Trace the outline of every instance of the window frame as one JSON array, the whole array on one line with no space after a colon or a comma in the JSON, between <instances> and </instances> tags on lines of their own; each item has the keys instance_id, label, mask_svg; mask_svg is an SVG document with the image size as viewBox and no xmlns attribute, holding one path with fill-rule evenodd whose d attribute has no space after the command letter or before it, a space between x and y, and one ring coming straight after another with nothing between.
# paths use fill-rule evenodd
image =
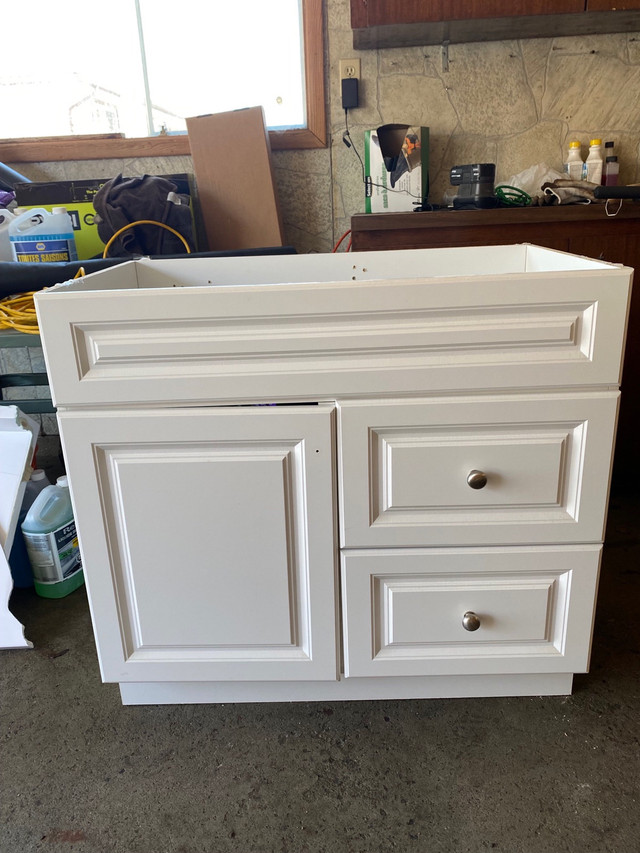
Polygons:
<instances>
[{"instance_id":1,"label":"window frame","mask_svg":"<svg viewBox=\"0 0 640 853\"><path fill-rule=\"evenodd\" d=\"M0 140L0 162L9 163L39 162L186 155L190 154L188 135L164 135L136 138L126 138L116 134L97 134L91 135ZM272 150L308 149L323 148L327 146L324 66L324 37L323 0L302 0L302 21L306 86L307 127L268 131Z\"/></svg>"}]
</instances>

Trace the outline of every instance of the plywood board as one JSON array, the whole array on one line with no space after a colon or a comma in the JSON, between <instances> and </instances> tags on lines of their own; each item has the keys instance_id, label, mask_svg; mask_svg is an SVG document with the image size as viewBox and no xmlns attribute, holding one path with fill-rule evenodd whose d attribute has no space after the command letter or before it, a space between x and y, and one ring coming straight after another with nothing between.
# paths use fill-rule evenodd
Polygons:
<instances>
[{"instance_id":1,"label":"plywood board","mask_svg":"<svg viewBox=\"0 0 640 853\"><path fill-rule=\"evenodd\" d=\"M262 107L253 107L240 110L188 118L186 120L197 188L198 200L210 251L283 246L283 230L271 160L270 144Z\"/></svg>"}]
</instances>

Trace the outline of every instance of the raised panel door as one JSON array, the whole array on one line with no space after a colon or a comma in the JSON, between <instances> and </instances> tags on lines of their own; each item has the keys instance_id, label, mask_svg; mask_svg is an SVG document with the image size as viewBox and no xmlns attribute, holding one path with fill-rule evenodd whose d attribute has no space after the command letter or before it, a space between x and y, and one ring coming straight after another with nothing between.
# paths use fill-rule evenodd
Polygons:
<instances>
[{"instance_id":1,"label":"raised panel door","mask_svg":"<svg viewBox=\"0 0 640 853\"><path fill-rule=\"evenodd\" d=\"M103 678L108 681L287 680L335 680L337 672L334 532L332 406L250 407L136 412L64 413L60 417Z\"/></svg>"}]
</instances>

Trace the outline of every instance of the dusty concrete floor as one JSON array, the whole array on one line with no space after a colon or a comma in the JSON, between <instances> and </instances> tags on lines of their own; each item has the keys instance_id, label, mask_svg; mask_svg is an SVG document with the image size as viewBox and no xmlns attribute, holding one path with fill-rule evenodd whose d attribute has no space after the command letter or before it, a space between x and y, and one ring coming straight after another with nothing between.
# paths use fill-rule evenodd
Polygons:
<instances>
[{"instance_id":1,"label":"dusty concrete floor","mask_svg":"<svg viewBox=\"0 0 640 853\"><path fill-rule=\"evenodd\" d=\"M617 499L611 506L590 675L576 677L572 697L122 708L117 687L100 683L84 590L54 603L24 592L13 596L12 608L25 624L35 651L0 651L0 853L59 853L213 853L267 851L287 853L384 853L388 851L541 853L566 851L632 853L640 848L640 618L640 502Z\"/></svg>"}]
</instances>

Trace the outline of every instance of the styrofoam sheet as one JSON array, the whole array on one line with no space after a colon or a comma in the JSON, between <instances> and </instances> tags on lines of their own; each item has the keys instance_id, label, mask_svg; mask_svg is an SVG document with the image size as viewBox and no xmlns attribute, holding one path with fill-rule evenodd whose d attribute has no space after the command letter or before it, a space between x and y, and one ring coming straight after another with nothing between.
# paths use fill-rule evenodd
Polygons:
<instances>
[{"instance_id":1,"label":"styrofoam sheet","mask_svg":"<svg viewBox=\"0 0 640 853\"><path fill-rule=\"evenodd\" d=\"M30 464L32 460L39 431L38 424L14 406L0 406L0 648L31 648L33 644L24 638L24 628L9 610L8 603L13 585L8 559L15 533L26 484L31 472Z\"/></svg>"}]
</instances>

